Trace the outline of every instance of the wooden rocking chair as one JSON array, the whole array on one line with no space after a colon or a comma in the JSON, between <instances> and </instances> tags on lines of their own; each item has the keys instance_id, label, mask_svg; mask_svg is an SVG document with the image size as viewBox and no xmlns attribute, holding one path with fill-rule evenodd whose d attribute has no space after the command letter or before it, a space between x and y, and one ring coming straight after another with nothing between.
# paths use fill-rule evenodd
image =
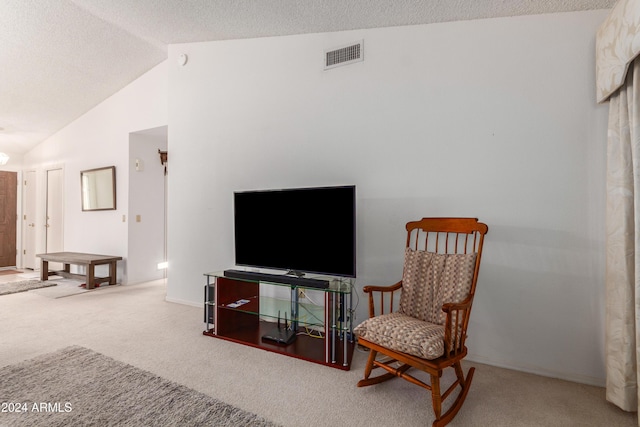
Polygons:
<instances>
[{"instance_id":1,"label":"wooden rocking chair","mask_svg":"<svg viewBox=\"0 0 640 427\"><path fill-rule=\"evenodd\" d=\"M369 297L369 318L355 328L359 344L370 349L363 379L358 382L359 387L376 384L397 377L430 390L436 419L432 426L444 426L452 420L462 406L468 392L475 368L470 368L465 378L460 362L467 354L465 343L481 258L484 237L488 230L488 226L473 218L423 218L422 220L406 223L407 234L403 279L392 286L366 286L362 289ZM454 368L457 380L442 394L440 388L440 378L445 368ZM442 414L442 403L458 386L462 387L457 397L446 413ZM411 367L430 374L430 385L406 373ZM401 292L397 311L393 312L395 291ZM381 368L386 372L375 377L369 377L374 368ZM385 356L383 360L377 360L378 353Z\"/></svg>"}]
</instances>

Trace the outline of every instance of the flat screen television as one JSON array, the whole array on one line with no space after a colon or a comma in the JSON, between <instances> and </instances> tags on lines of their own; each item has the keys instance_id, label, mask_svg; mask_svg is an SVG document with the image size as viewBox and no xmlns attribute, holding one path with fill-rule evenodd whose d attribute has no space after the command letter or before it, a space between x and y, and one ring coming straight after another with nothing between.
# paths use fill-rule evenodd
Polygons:
<instances>
[{"instance_id":1,"label":"flat screen television","mask_svg":"<svg viewBox=\"0 0 640 427\"><path fill-rule=\"evenodd\" d=\"M347 277L356 277L355 196L355 186L346 186L320 187L234 192L234 205L235 263L239 266L287 270L298 275L305 272Z\"/></svg>"}]
</instances>

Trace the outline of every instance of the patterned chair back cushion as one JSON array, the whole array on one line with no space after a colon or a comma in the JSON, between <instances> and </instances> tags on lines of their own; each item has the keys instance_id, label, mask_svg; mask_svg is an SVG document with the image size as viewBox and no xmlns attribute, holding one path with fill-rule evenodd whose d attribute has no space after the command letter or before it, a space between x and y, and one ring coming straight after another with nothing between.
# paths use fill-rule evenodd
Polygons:
<instances>
[{"instance_id":1,"label":"patterned chair back cushion","mask_svg":"<svg viewBox=\"0 0 640 427\"><path fill-rule=\"evenodd\" d=\"M442 254L406 248L404 265L402 293L400 299L399 312L418 319L435 324L444 325L446 316L442 309L444 303L455 303L463 301L469 294L471 288L475 266L476 254Z\"/></svg>"}]
</instances>

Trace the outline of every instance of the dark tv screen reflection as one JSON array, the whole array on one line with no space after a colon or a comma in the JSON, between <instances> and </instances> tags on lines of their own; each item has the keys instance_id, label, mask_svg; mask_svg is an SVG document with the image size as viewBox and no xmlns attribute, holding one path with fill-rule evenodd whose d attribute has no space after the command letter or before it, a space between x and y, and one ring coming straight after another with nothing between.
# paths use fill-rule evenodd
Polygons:
<instances>
[{"instance_id":1,"label":"dark tv screen reflection","mask_svg":"<svg viewBox=\"0 0 640 427\"><path fill-rule=\"evenodd\" d=\"M355 208L355 186L340 186L234 192L234 203L235 262L238 266L243 266L351 277L356 277Z\"/></svg>"}]
</instances>

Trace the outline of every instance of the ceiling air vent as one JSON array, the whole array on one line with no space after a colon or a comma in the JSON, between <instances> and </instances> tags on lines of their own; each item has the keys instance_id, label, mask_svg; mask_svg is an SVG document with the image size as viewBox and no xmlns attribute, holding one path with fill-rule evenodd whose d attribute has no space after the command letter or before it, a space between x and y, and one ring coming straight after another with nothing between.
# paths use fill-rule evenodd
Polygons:
<instances>
[{"instance_id":1,"label":"ceiling air vent","mask_svg":"<svg viewBox=\"0 0 640 427\"><path fill-rule=\"evenodd\" d=\"M325 70L331 69L339 66L351 64L356 62L363 61L363 41L359 42L325 52Z\"/></svg>"}]
</instances>

